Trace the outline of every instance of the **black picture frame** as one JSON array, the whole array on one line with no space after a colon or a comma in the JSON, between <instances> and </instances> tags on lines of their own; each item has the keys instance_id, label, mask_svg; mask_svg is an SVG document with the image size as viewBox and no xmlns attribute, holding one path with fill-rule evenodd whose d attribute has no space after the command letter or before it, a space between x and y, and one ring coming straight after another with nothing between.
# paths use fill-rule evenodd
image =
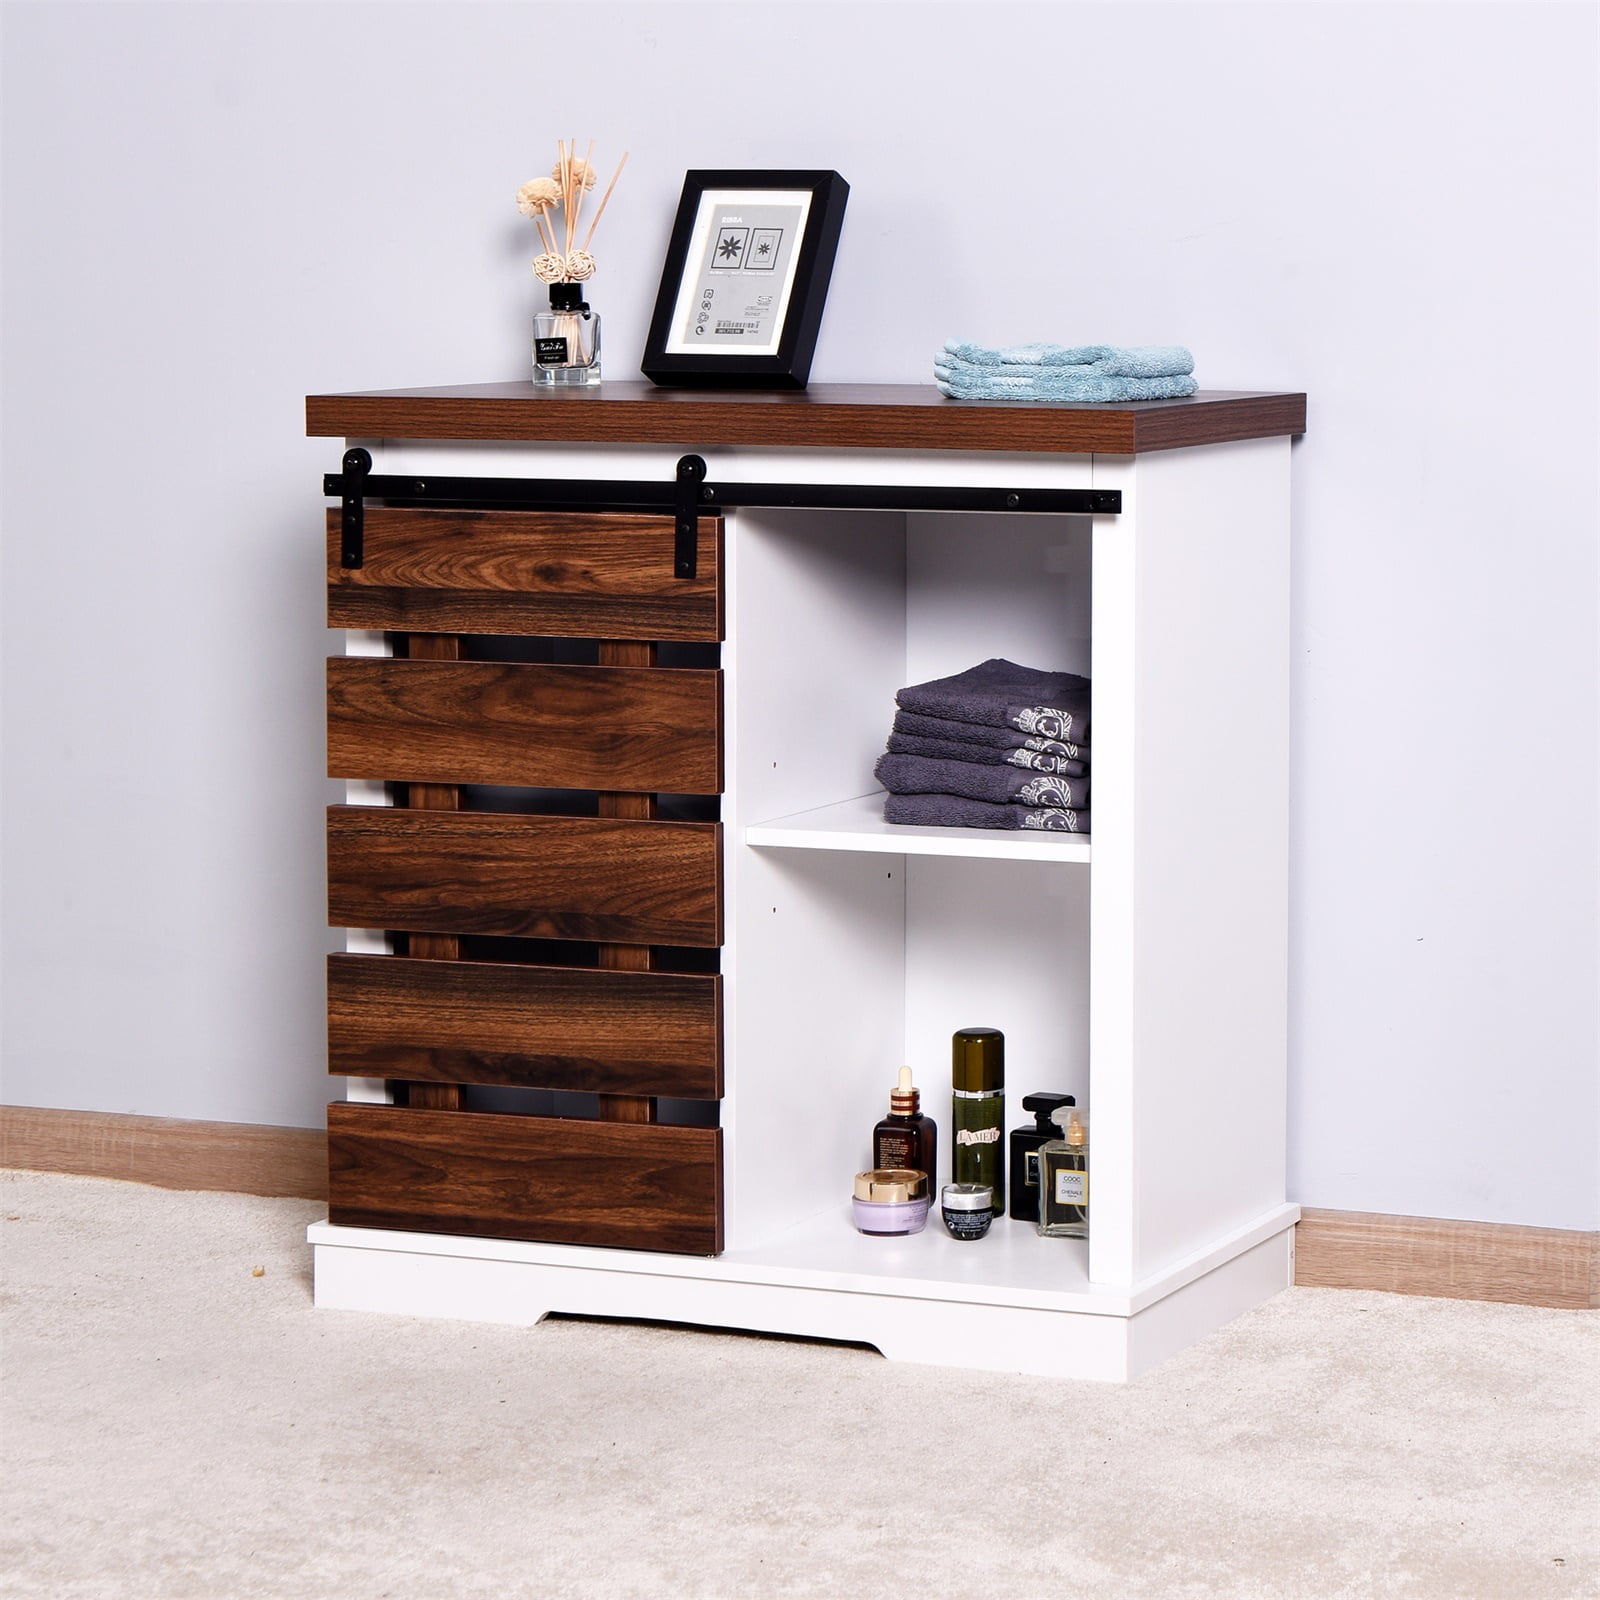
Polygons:
<instances>
[{"instance_id":1,"label":"black picture frame","mask_svg":"<svg viewBox=\"0 0 1600 1600\"><path fill-rule=\"evenodd\" d=\"M668 249L641 368L647 378L663 387L806 388L850 187L836 170L690 170L686 175ZM734 336L732 328L759 331L759 323L728 321L719 332L709 297L702 313L693 303L697 285L712 285L726 271L730 289L753 292L761 285L752 266L733 278L762 242L782 248L781 228L720 227L729 237L719 242L712 232L720 196L758 192L776 197L765 204L805 206L804 223L786 256L775 258L776 328L768 331L758 354L719 344L695 349L690 336L696 316L719 342ZM738 267L715 268L713 252L736 243Z\"/></svg>"}]
</instances>

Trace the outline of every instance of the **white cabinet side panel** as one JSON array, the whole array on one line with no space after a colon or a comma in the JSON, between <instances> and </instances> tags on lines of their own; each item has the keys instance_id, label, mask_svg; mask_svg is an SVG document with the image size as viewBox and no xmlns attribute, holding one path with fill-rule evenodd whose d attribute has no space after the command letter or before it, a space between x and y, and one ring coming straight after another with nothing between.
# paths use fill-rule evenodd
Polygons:
<instances>
[{"instance_id":1,"label":"white cabinet side panel","mask_svg":"<svg viewBox=\"0 0 1600 1600\"><path fill-rule=\"evenodd\" d=\"M1141 1275L1136 1247L1134 1085L1135 1013L1134 1009L1135 755L1135 614L1134 461L1096 457L1096 487L1122 490L1123 514L1094 519L1092 567L1093 642L1092 665L1093 701L1090 734L1092 756L1090 906L1091 936L1089 991L1091 1173L1092 1191L1088 1276L1095 1283L1130 1285Z\"/></svg>"},{"instance_id":2,"label":"white cabinet side panel","mask_svg":"<svg viewBox=\"0 0 1600 1600\"><path fill-rule=\"evenodd\" d=\"M1122 871L1131 868L1132 1012L1131 1140L1135 1271L1147 1275L1281 1202L1284 1196L1287 955L1289 440L1273 439L1154 454L1137 459L1127 535L1133 563L1133 841ZM1094 745L1097 768L1107 707L1097 699ZM1106 865L1097 805L1094 872Z\"/></svg>"}]
</instances>

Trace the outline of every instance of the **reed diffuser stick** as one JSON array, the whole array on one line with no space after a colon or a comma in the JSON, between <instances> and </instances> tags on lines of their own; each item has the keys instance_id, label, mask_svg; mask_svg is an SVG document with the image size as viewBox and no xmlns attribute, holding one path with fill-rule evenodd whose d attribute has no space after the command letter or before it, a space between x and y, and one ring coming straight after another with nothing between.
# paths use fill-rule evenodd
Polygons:
<instances>
[{"instance_id":1,"label":"reed diffuser stick","mask_svg":"<svg viewBox=\"0 0 1600 1600\"><path fill-rule=\"evenodd\" d=\"M568 253L572 252L572 242L578 233L585 195L594 184L592 161L595 141L591 139L585 157L576 171L575 193L569 222Z\"/></svg>"},{"instance_id":2,"label":"reed diffuser stick","mask_svg":"<svg viewBox=\"0 0 1600 1600\"><path fill-rule=\"evenodd\" d=\"M629 152L625 151L596 211L591 223L588 234L583 243L583 249L587 252L595 231L628 157Z\"/></svg>"},{"instance_id":3,"label":"reed diffuser stick","mask_svg":"<svg viewBox=\"0 0 1600 1600\"><path fill-rule=\"evenodd\" d=\"M566 253L573 254L573 193L578 187L578 141L569 138L566 142L566 197L562 207L562 220L566 225Z\"/></svg>"}]
</instances>

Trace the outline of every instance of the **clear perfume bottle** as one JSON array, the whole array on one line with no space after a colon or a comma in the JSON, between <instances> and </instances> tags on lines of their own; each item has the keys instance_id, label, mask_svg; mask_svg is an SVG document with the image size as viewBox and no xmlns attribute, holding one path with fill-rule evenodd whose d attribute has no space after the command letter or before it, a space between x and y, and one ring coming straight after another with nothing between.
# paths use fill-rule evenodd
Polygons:
<instances>
[{"instance_id":1,"label":"clear perfume bottle","mask_svg":"<svg viewBox=\"0 0 1600 1600\"><path fill-rule=\"evenodd\" d=\"M600 318L583 298L583 284L575 282L559 282L549 285L550 311L535 314L532 373L535 384L558 385L589 385L601 381L600 339Z\"/></svg>"},{"instance_id":2,"label":"clear perfume bottle","mask_svg":"<svg viewBox=\"0 0 1600 1600\"><path fill-rule=\"evenodd\" d=\"M1089 1210L1089 1143L1086 1115L1075 1107L1061 1106L1050 1115L1063 1135L1042 1145L1038 1151L1039 1205L1038 1232L1041 1236L1087 1238Z\"/></svg>"}]
</instances>

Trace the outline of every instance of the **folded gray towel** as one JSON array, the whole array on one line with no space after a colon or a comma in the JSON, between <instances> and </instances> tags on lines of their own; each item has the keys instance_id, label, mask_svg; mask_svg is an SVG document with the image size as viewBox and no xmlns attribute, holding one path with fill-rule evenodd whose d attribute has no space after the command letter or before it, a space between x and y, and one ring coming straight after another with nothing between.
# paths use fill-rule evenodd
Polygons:
<instances>
[{"instance_id":1,"label":"folded gray towel","mask_svg":"<svg viewBox=\"0 0 1600 1600\"><path fill-rule=\"evenodd\" d=\"M955 741L926 738L895 732L887 740L887 748L890 753L1021 769L1044 773L1057 773L1080 777L1088 773L1087 761L1054 754L1053 750L1081 748L1049 741L1028 740L1027 746L1017 748L999 748ZM1043 748L1029 748L1036 744Z\"/></svg>"},{"instance_id":2,"label":"folded gray towel","mask_svg":"<svg viewBox=\"0 0 1600 1600\"><path fill-rule=\"evenodd\" d=\"M889 823L922 826L950 826L1013 830L1031 830L1085 834L1089 832L1089 812L1059 808L993 804L951 795L890 795L885 798L884 817Z\"/></svg>"},{"instance_id":3,"label":"folded gray towel","mask_svg":"<svg viewBox=\"0 0 1600 1600\"><path fill-rule=\"evenodd\" d=\"M961 673L901 689L895 698L902 710L976 724L1012 728L1049 739L1082 743L1089 737L1090 680L1075 675L1027 668L1001 658L992 658Z\"/></svg>"},{"instance_id":4,"label":"folded gray towel","mask_svg":"<svg viewBox=\"0 0 1600 1600\"><path fill-rule=\"evenodd\" d=\"M1087 778L1033 773L1005 766L984 765L962 760L934 759L908 754L889 753L879 758L874 775L891 795L949 795L998 804L1082 810L1089 804L1089 786Z\"/></svg>"},{"instance_id":5,"label":"folded gray towel","mask_svg":"<svg viewBox=\"0 0 1600 1600\"><path fill-rule=\"evenodd\" d=\"M1086 762L1089 758L1088 747L1080 743L1048 739L1036 734L1026 734L1014 728L989 726L948 718L929 716L897 709L893 724L893 731L923 738L965 743L1000 750L1021 749L1043 751Z\"/></svg>"}]
</instances>

